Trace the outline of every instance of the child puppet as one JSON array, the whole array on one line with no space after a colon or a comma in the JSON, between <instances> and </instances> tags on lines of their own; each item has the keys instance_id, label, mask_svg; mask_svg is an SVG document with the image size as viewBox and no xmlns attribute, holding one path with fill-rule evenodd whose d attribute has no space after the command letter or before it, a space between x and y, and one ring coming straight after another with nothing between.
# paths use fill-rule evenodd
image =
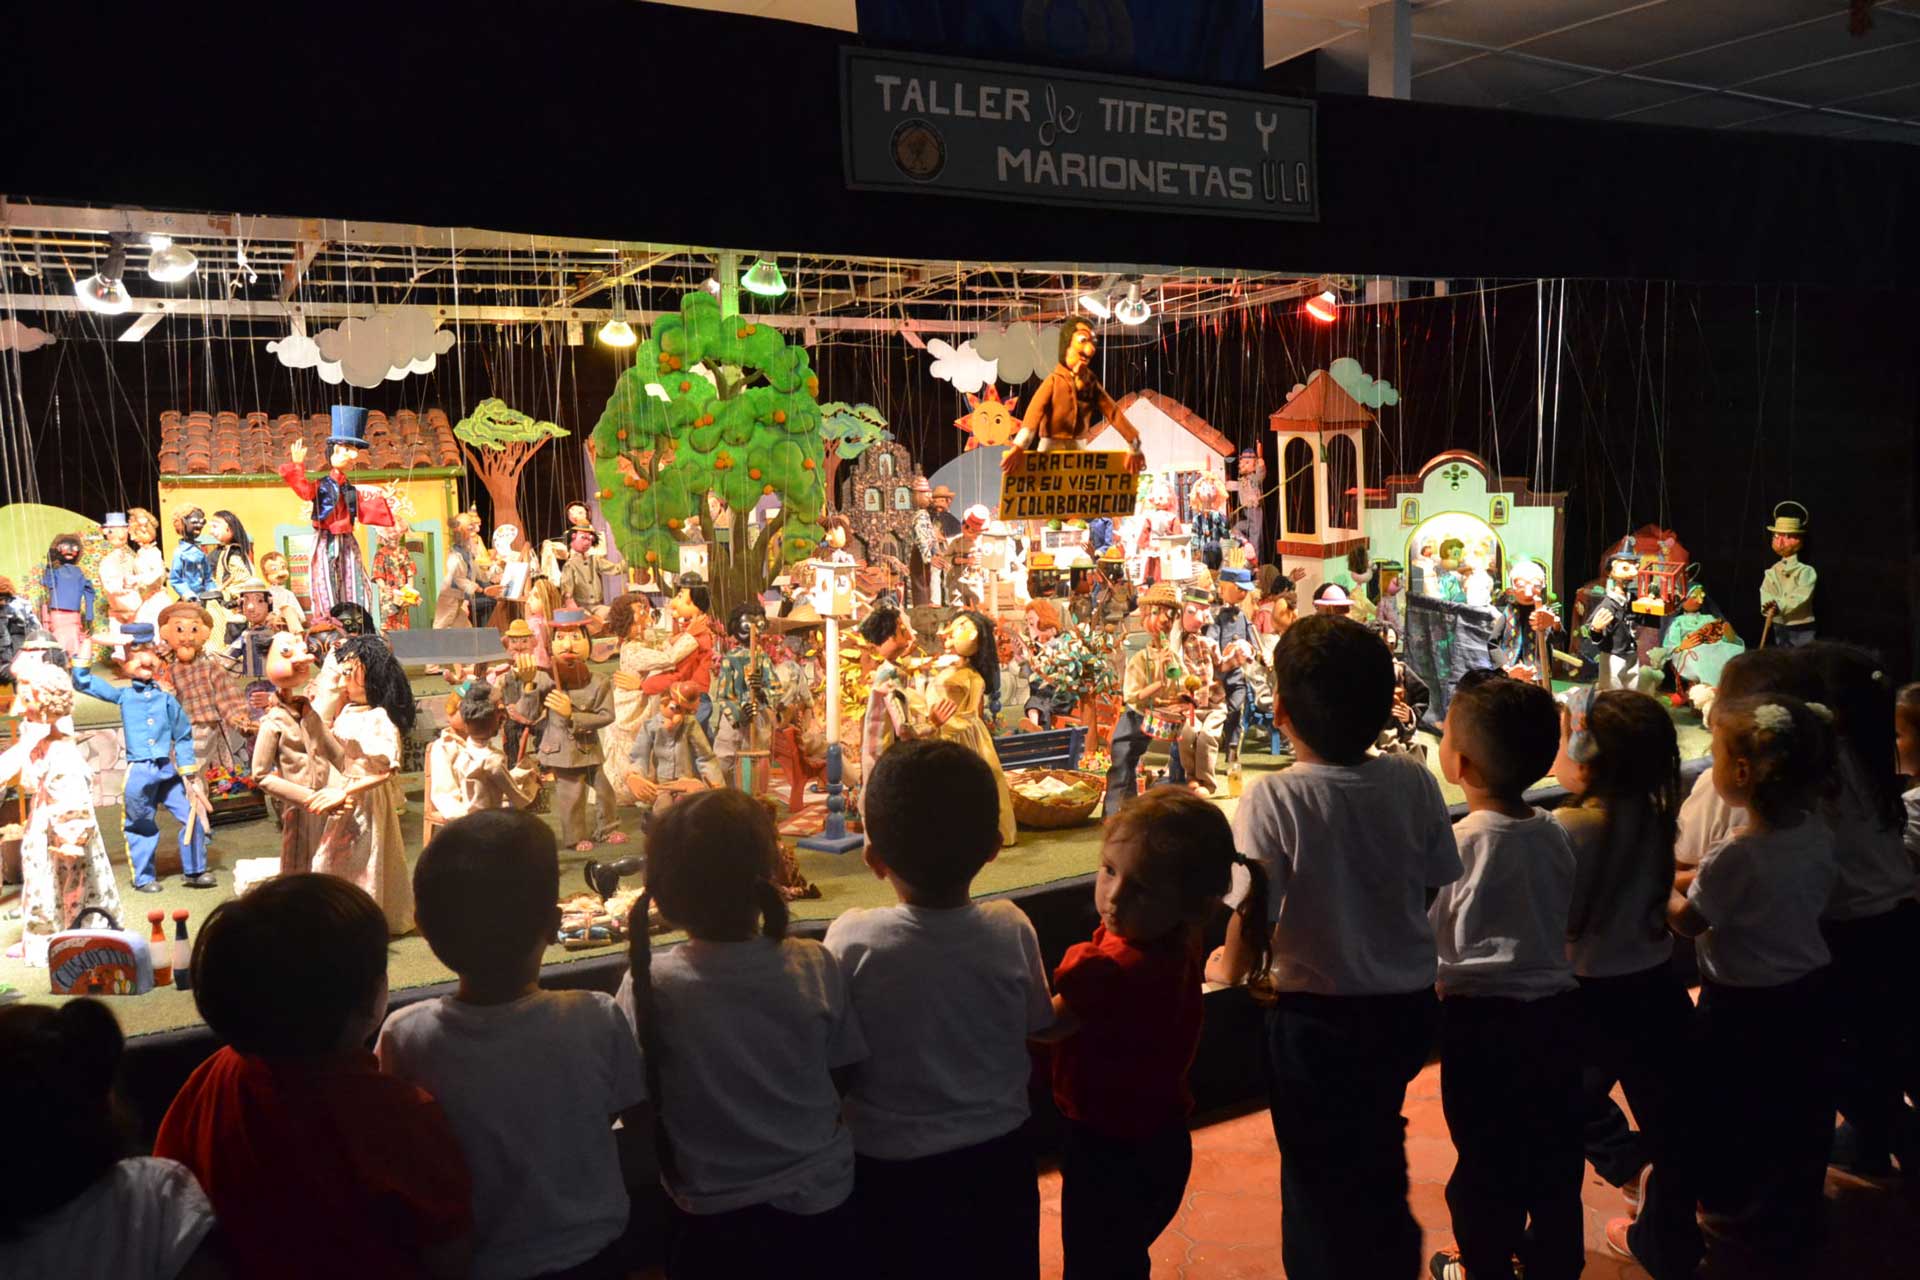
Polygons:
<instances>
[{"instance_id":1,"label":"child puppet","mask_svg":"<svg viewBox=\"0 0 1920 1280\"><path fill-rule=\"evenodd\" d=\"M164 663L155 647L155 632L149 623L129 623L114 640L124 646L123 666L130 683L118 687L94 676L83 664L76 665L71 677L76 690L119 707L126 754L123 821L135 891L160 892L153 866L159 835L157 812L164 806L180 824L180 853L185 885L196 888L214 888L217 882L206 866L206 844L209 833L208 806L198 781L199 763L195 753L193 726L173 694L155 682Z\"/></svg>"},{"instance_id":2,"label":"child puppet","mask_svg":"<svg viewBox=\"0 0 1920 1280\"><path fill-rule=\"evenodd\" d=\"M308 478L303 468L307 450L304 440L295 439L289 447L289 461L278 468L279 474L299 497L311 502L310 517L315 533L309 565L309 594L315 615L328 615L335 604L350 600L371 611L375 603L355 532L355 522L383 528L395 523L390 496L376 488L352 484L346 476L368 446L364 433L368 410L356 406L336 405L331 408L332 431L328 441L330 470L316 480Z\"/></svg>"},{"instance_id":3,"label":"child puppet","mask_svg":"<svg viewBox=\"0 0 1920 1280\"><path fill-rule=\"evenodd\" d=\"M191 601L213 600L218 594L214 581L212 562L199 542L206 525L206 515L201 509L194 507L181 512L173 518L173 528L179 540L169 572L168 583L178 600Z\"/></svg>"},{"instance_id":4,"label":"child puppet","mask_svg":"<svg viewBox=\"0 0 1920 1280\"><path fill-rule=\"evenodd\" d=\"M314 855L320 844L327 815L343 803L343 791L330 785L333 768L345 768L343 749L300 690L307 684L315 661L300 635L283 632L272 635L263 669L274 690L274 697L260 720L250 767L262 790L279 801L278 814L281 827L280 873L284 875L311 872Z\"/></svg>"},{"instance_id":5,"label":"child puppet","mask_svg":"<svg viewBox=\"0 0 1920 1280\"><path fill-rule=\"evenodd\" d=\"M1194 709L1176 742L1181 764L1190 786L1208 796L1215 792L1214 767L1227 716L1226 695L1219 668L1221 655L1217 643L1211 634L1211 595L1203 589L1187 588L1182 600L1180 653L1184 670L1197 681L1187 696Z\"/></svg>"},{"instance_id":6,"label":"child puppet","mask_svg":"<svg viewBox=\"0 0 1920 1280\"><path fill-rule=\"evenodd\" d=\"M659 667L643 679L641 689L648 695L665 694L675 683L690 682L705 693L711 688L715 640L709 615L710 595L704 580L694 574L684 574L678 579L676 593L668 606L676 630Z\"/></svg>"},{"instance_id":7,"label":"child puppet","mask_svg":"<svg viewBox=\"0 0 1920 1280\"><path fill-rule=\"evenodd\" d=\"M268 584L273 625L297 635L306 631L306 615L297 598L289 587L290 571L285 555L277 551L269 551L261 554L259 567L262 579Z\"/></svg>"},{"instance_id":8,"label":"child puppet","mask_svg":"<svg viewBox=\"0 0 1920 1280\"><path fill-rule=\"evenodd\" d=\"M1794 647L1812 643L1816 637L1812 603L1817 576L1813 567L1801 562L1798 557L1810 522L1806 508L1797 502L1788 501L1775 505L1773 522L1767 529L1772 535L1772 549L1779 559L1765 574L1760 591L1763 615L1771 624L1768 630L1769 642L1775 645ZM1789 506L1799 509L1799 516L1782 515L1780 508Z\"/></svg>"},{"instance_id":9,"label":"child puppet","mask_svg":"<svg viewBox=\"0 0 1920 1280\"><path fill-rule=\"evenodd\" d=\"M888 606L876 607L861 624L861 635L875 648L881 664L874 670L867 708L862 723L860 774L863 785L880 759L897 741L924 736L926 729L912 717L907 685L896 663L913 649L916 638L906 611ZM955 710L951 700L941 700L931 710L931 725L937 729Z\"/></svg>"},{"instance_id":10,"label":"child puppet","mask_svg":"<svg viewBox=\"0 0 1920 1280\"><path fill-rule=\"evenodd\" d=\"M510 769L505 758L494 744L505 716L486 681L474 680L454 696L447 727L427 749L424 768L426 809L423 845L447 823L483 810L530 807L539 792L539 778L535 768Z\"/></svg>"},{"instance_id":11,"label":"child puppet","mask_svg":"<svg viewBox=\"0 0 1920 1280\"><path fill-rule=\"evenodd\" d=\"M97 589L79 564L83 543L77 534L58 535L51 544L41 582L46 593L41 623L56 639L72 661L78 661L87 645L86 637L92 625Z\"/></svg>"},{"instance_id":12,"label":"child puppet","mask_svg":"<svg viewBox=\"0 0 1920 1280\"><path fill-rule=\"evenodd\" d=\"M100 558L97 572L109 619L116 626L136 620L142 598L139 577L139 557L130 544L130 527L127 515L121 512L109 512L100 528L109 550Z\"/></svg>"},{"instance_id":13,"label":"child puppet","mask_svg":"<svg viewBox=\"0 0 1920 1280\"><path fill-rule=\"evenodd\" d=\"M1145 715L1159 703L1171 701L1185 691L1185 676L1176 650L1168 644L1168 633L1177 621L1181 607L1179 597L1170 584L1156 583L1141 597L1140 620L1148 640L1145 646L1128 657L1123 674L1122 706L1111 735L1111 759L1103 810L1110 815L1137 791L1137 768L1151 741L1145 729Z\"/></svg>"},{"instance_id":14,"label":"child puppet","mask_svg":"<svg viewBox=\"0 0 1920 1280\"><path fill-rule=\"evenodd\" d=\"M681 797L726 785L708 737L695 718L702 692L690 682L679 682L660 699L657 711L643 724L631 750L631 767L625 781L633 796L655 816Z\"/></svg>"},{"instance_id":15,"label":"child puppet","mask_svg":"<svg viewBox=\"0 0 1920 1280\"><path fill-rule=\"evenodd\" d=\"M160 527L158 518L146 508L133 507L127 513L129 543L134 555L134 581L140 597L134 620L157 625L158 611L173 599L167 589L169 568L159 548Z\"/></svg>"},{"instance_id":16,"label":"child puppet","mask_svg":"<svg viewBox=\"0 0 1920 1280\"><path fill-rule=\"evenodd\" d=\"M590 642L585 630L589 617L581 610L561 609L553 617L550 644L553 674L538 670L530 654L516 659L516 672L523 691L516 710L535 734L539 766L555 775L554 807L560 819L560 838L580 852L592 851L596 842L623 844L627 837L616 828L615 798L604 772L599 730L613 720L611 692L607 680L588 669ZM591 827L588 821L587 792L593 790L598 810Z\"/></svg>"}]
</instances>

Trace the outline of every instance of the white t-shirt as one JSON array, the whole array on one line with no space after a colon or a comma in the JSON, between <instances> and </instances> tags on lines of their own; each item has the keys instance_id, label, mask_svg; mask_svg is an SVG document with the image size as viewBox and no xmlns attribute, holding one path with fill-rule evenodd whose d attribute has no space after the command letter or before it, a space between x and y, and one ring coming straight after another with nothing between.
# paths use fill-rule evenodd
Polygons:
<instances>
[{"instance_id":1,"label":"white t-shirt","mask_svg":"<svg viewBox=\"0 0 1920 1280\"><path fill-rule=\"evenodd\" d=\"M124 1159L73 1200L31 1224L22 1238L0 1241L0 1275L11 1277L60 1277L64 1280L172 1280L193 1256L215 1224L213 1208L191 1171L172 1160L137 1157ZM29 1154L16 1151L10 1158L27 1160Z\"/></svg>"},{"instance_id":2,"label":"white t-shirt","mask_svg":"<svg viewBox=\"0 0 1920 1280\"><path fill-rule=\"evenodd\" d=\"M865 1060L868 1050L839 962L819 942L791 939L732 942L690 941L652 957L651 983L660 1098L656 1100L676 1166L662 1181L671 1198L687 1213L712 1214L763 1203L790 1213L822 1213L844 1202L853 1189L854 1149L830 1071ZM638 1026L631 973L617 998Z\"/></svg>"},{"instance_id":3,"label":"white t-shirt","mask_svg":"<svg viewBox=\"0 0 1920 1280\"><path fill-rule=\"evenodd\" d=\"M1029 1036L1051 1025L1053 1017L1047 978L1034 925L1009 901L987 901L953 909L933 910L904 905L845 912L828 929L824 945L839 959L870 1053L845 1101L845 1118L859 1154L890 1160L905 1160L959 1149L1011 1133L1028 1117Z\"/></svg>"},{"instance_id":4,"label":"white t-shirt","mask_svg":"<svg viewBox=\"0 0 1920 1280\"><path fill-rule=\"evenodd\" d=\"M439 1102L465 1154L473 1183L475 1277L479 1280L525 1276L572 1267L595 1256L624 1233L630 1209L611 1123L613 1115L646 1100L644 1069L630 1022L604 992L541 990L503 1005L474 1005L444 996L394 1011L383 1028L375 1050L385 1072L425 1088Z\"/></svg>"},{"instance_id":5,"label":"white t-shirt","mask_svg":"<svg viewBox=\"0 0 1920 1280\"><path fill-rule=\"evenodd\" d=\"M1819 928L1821 913L1831 893L1836 874L1831 830L1815 815L1793 827L1765 833L1740 832L1708 854L1687 897L1712 926L1698 939L1697 952L1701 974L1716 982L1735 987L1767 987L1783 985L1827 965L1831 956Z\"/></svg>"},{"instance_id":6,"label":"white t-shirt","mask_svg":"<svg viewBox=\"0 0 1920 1280\"><path fill-rule=\"evenodd\" d=\"M1437 949L1426 909L1425 892L1457 880L1462 870L1439 785L1421 762L1407 756L1387 754L1353 766L1299 764L1259 780L1241 799L1232 825L1239 851L1262 863L1268 874L1274 981L1278 990L1335 995L1408 994L1434 985ZM1243 902L1251 879L1237 866L1228 905Z\"/></svg>"},{"instance_id":7,"label":"white t-shirt","mask_svg":"<svg viewBox=\"0 0 1920 1280\"><path fill-rule=\"evenodd\" d=\"M1576 871L1566 950L1577 977L1602 978L1639 973L1665 963L1672 957L1673 941L1665 915L1673 881L1656 859L1646 856L1649 846L1660 840L1650 808L1644 805L1622 806L1610 841L1607 835L1608 809L1599 805L1574 803L1552 811L1574 848ZM1588 898L1594 897L1580 938L1570 936ZM1617 863L1631 860L1631 874L1622 875Z\"/></svg>"},{"instance_id":8,"label":"white t-shirt","mask_svg":"<svg viewBox=\"0 0 1920 1280\"><path fill-rule=\"evenodd\" d=\"M1572 990L1576 984L1567 955L1566 929L1575 873L1574 853L1566 833L1545 810L1533 809L1529 818L1518 819L1491 811L1472 811L1453 826L1463 874L1440 890L1430 910L1438 954L1437 984L1443 997L1486 996L1532 1000Z\"/></svg>"},{"instance_id":9,"label":"white t-shirt","mask_svg":"<svg viewBox=\"0 0 1920 1280\"><path fill-rule=\"evenodd\" d=\"M1865 919L1884 914L1915 895L1915 868L1907 854L1901 828L1883 826L1873 813L1864 774L1852 752L1843 747L1837 752L1841 787L1834 801L1824 807L1824 814L1833 832L1838 874L1824 919L1839 921Z\"/></svg>"},{"instance_id":10,"label":"white t-shirt","mask_svg":"<svg viewBox=\"0 0 1920 1280\"><path fill-rule=\"evenodd\" d=\"M1683 867L1699 867L1707 853L1746 826L1747 816L1745 809L1730 806L1720 797L1713 784L1711 768L1697 776L1692 790L1683 802L1678 818L1675 852L1676 865Z\"/></svg>"}]
</instances>

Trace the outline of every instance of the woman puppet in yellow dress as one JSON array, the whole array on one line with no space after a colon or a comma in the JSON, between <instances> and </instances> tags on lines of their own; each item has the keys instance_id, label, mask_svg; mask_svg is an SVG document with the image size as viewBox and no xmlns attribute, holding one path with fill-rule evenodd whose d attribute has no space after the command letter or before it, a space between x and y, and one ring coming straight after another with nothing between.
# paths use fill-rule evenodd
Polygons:
<instances>
[{"instance_id":1,"label":"woman puppet in yellow dress","mask_svg":"<svg viewBox=\"0 0 1920 1280\"><path fill-rule=\"evenodd\" d=\"M956 615L941 633L947 651L936 663L927 693L930 705L945 700L953 705L953 713L938 727L938 737L958 742L983 758L993 768L999 791L999 819L1003 848L1016 844L1017 834L1011 796L988 725L989 707L999 698L1000 674L994 623L984 615L969 609Z\"/></svg>"}]
</instances>

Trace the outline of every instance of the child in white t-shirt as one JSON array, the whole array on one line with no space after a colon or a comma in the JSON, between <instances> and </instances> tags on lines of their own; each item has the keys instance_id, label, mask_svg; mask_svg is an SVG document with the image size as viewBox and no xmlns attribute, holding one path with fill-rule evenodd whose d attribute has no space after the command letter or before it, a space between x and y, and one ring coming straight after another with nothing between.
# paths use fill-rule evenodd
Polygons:
<instances>
[{"instance_id":1,"label":"child in white t-shirt","mask_svg":"<svg viewBox=\"0 0 1920 1280\"><path fill-rule=\"evenodd\" d=\"M1438 888L1458 878L1461 869L1440 787L1421 762L1406 756L1369 757L1368 751L1391 712L1395 686L1393 658L1383 641L1352 620L1319 613L1293 624L1274 651L1275 721L1294 745L1296 764L1251 786L1237 808L1233 826L1239 850L1263 865L1270 886L1271 982L1277 999L1267 1018L1270 1103L1282 1161L1283 1261L1290 1274L1412 1275L1420 1266L1421 1229L1408 1208L1403 1105L1406 1086L1425 1063L1437 1031L1436 946L1426 909ZM1223 947L1208 963L1208 978L1234 983L1250 976L1253 949L1237 911ZM1252 881L1240 870L1227 904L1239 908Z\"/></svg>"},{"instance_id":2,"label":"child in white t-shirt","mask_svg":"<svg viewBox=\"0 0 1920 1280\"><path fill-rule=\"evenodd\" d=\"M1717 701L1713 713L1713 782L1724 803L1747 811L1746 827L1708 854L1685 896L1673 895L1668 914L1675 931L1697 938L1702 984L1698 1013L1703 1078L1713 1083L1699 1098L1700 1199L1721 1229L1752 1247L1800 1256L1814 1243L1836 1108L1823 1065L1832 1037L1825 978L1830 956L1819 922L1837 876L1832 834L1813 810L1832 770L1832 734L1823 719L1796 697L1775 693Z\"/></svg>"},{"instance_id":3,"label":"child in white t-shirt","mask_svg":"<svg viewBox=\"0 0 1920 1280\"><path fill-rule=\"evenodd\" d=\"M1583 1155L1576 985L1565 945L1576 863L1567 834L1551 815L1524 802L1523 792L1550 769L1559 746L1559 711L1550 693L1532 683L1497 676L1456 690L1445 719L1439 757L1445 776L1466 794L1469 811L1453 828L1464 874L1440 890L1430 910L1438 948L1438 988L1442 998L1441 1101L1458 1158L1445 1190L1458 1249L1435 1254L1428 1269L1437 1280L1510 1274L1516 1257L1531 1278L1577 1280L1585 1264L1581 1187Z\"/></svg>"},{"instance_id":4,"label":"child in white t-shirt","mask_svg":"<svg viewBox=\"0 0 1920 1280\"><path fill-rule=\"evenodd\" d=\"M702 792L658 814L647 834L647 891L634 906L629 932L631 969L617 997L638 1030L657 1116L662 1181L675 1209L667 1272L676 1280L793 1274L804 1259L844 1274L868 1274L852 1198L855 1168L853 1140L841 1117L841 1071L866 1059L868 1050L838 959L817 941L786 938L787 907L775 883L779 838L767 809L747 794L730 789ZM686 943L654 956L647 931L648 912L655 903L664 922L687 932Z\"/></svg>"},{"instance_id":5,"label":"child in white t-shirt","mask_svg":"<svg viewBox=\"0 0 1920 1280\"><path fill-rule=\"evenodd\" d=\"M868 1059L853 1071L844 1111L857 1156L855 1200L873 1277L936 1275L1035 1277L1038 1273L1039 1202L1034 1154L1022 1127L1028 1116L1029 1037L1053 1024L1053 1008L1036 932L1024 913L1010 901L972 902L970 882L1000 848L996 778L981 756L950 740L899 742L884 752L863 791L868 867L892 886L899 905L843 913L829 928L824 945L839 961L869 1049Z\"/></svg>"},{"instance_id":6,"label":"child in white t-shirt","mask_svg":"<svg viewBox=\"0 0 1920 1280\"><path fill-rule=\"evenodd\" d=\"M1575 690L1563 709L1560 748L1553 775L1573 798L1552 814L1570 837L1577 866L1566 943L1577 982L1584 1054L1583 1109L1586 1157L1600 1176L1630 1192L1637 1216L1607 1222L1609 1247L1660 1275L1693 1273L1703 1248L1696 1219L1694 1185L1684 1136L1685 1092L1694 1076L1691 1052L1692 1000L1672 959L1674 947L1666 916L1674 879L1674 822L1680 805L1680 763L1675 723L1658 700L1633 690ZM1636 1133L1610 1095L1616 1082L1622 1086L1639 1128Z\"/></svg>"},{"instance_id":7,"label":"child in white t-shirt","mask_svg":"<svg viewBox=\"0 0 1920 1280\"><path fill-rule=\"evenodd\" d=\"M1905 848L1916 869L1920 869L1920 683L1909 683L1898 691L1895 712L1896 743L1899 769L1910 786L1902 795L1906 814L1903 835Z\"/></svg>"},{"instance_id":8,"label":"child in white t-shirt","mask_svg":"<svg viewBox=\"0 0 1920 1280\"><path fill-rule=\"evenodd\" d=\"M228 1274L216 1261L214 1210L191 1171L172 1160L121 1156L124 1144L112 1093L124 1040L113 1015L102 1002L81 998L58 1009L20 1004L0 1010L0 1073L14 1102L7 1130L15 1154L0 1164L0 1275L58 1277L80 1280L190 1280Z\"/></svg>"},{"instance_id":9,"label":"child in white t-shirt","mask_svg":"<svg viewBox=\"0 0 1920 1280\"><path fill-rule=\"evenodd\" d=\"M623 1243L630 1207L611 1122L646 1099L643 1068L630 1025L610 996L595 991L543 991L538 984L541 960L558 927L559 870L555 838L548 824L520 811L493 808L447 823L421 853L414 874L417 921L434 955L460 977L456 993L399 1009L386 1020L375 1050L384 1071L423 1088L439 1102L466 1157L473 1183L476 1280L508 1280L564 1272L570 1279L625 1276Z\"/></svg>"}]
</instances>

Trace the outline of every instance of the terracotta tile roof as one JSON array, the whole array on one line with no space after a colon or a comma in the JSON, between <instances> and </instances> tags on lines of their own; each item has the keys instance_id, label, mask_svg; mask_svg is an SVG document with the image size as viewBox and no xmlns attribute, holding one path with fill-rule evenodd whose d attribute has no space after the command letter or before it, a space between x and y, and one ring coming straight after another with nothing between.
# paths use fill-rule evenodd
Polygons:
<instances>
[{"instance_id":1,"label":"terracotta tile roof","mask_svg":"<svg viewBox=\"0 0 1920 1280\"><path fill-rule=\"evenodd\" d=\"M1377 421L1375 414L1358 402L1328 375L1323 371L1316 371L1309 379L1304 388L1270 417L1270 428L1276 431L1312 425L1324 428L1372 424Z\"/></svg>"},{"instance_id":2,"label":"terracotta tile roof","mask_svg":"<svg viewBox=\"0 0 1920 1280\"><path fill-rule=\"evenodd\" d=\"M289 457L288 445L296 438L306 439L309 469L324 465L330 422L327 414L312 414L304 420L290 413L271 418L261 411L242 416L228 410L214 413L166 411L160 415L161 437L158 458L161 475L272 475ZM390 418L378 409L369 414L367 432L369 444L361 465L376 470L461 466L460 450L447 415L436 407L421 414L401 409Z\"/></svg>"},{"instance_id":3,"label":"terracotta tile roof","mask_svg":"<svg viewBox=\"0 0 1920 1280\"><path fill-rule=\"evenodd\" d=\"M1174 399L1155 390L1141 390L1122 397L1115 406L1122 415L1134 402L1144 400L1158 409L1208 447L1223 457L1233 457L1236 448L1227 437L1204 419Z\"/></svg>"}]
</instances>

